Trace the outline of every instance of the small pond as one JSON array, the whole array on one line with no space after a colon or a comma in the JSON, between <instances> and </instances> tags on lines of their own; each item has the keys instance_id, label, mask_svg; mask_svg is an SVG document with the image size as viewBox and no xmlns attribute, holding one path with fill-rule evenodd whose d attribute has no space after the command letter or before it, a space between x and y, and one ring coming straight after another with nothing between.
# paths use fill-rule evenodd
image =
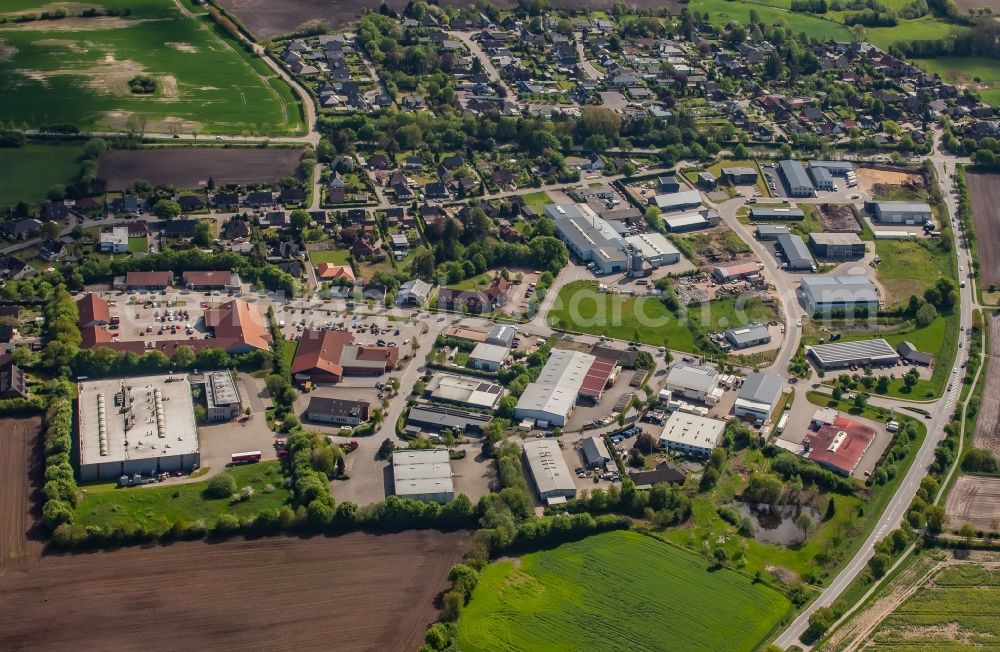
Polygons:
<instances>
[{"instance_id":1,"label":"small pond","mask_svg":"<svg viewBox=\"0 0 1000 652\"><path fill-rule=\"evenodd\" d=\"M751 518L754 525L755 533L754 538L763 542L786 545L793 545L802 543L805 539L803 532L796 521L804 512L811 519L812 527L816 527L821 522L821 517L818 511L814 509L797 505L784 505L772 506L765 504L752 504L744 502L736 502L731 505L739 511L741 515Z\"/></svg>"}]
</instances>

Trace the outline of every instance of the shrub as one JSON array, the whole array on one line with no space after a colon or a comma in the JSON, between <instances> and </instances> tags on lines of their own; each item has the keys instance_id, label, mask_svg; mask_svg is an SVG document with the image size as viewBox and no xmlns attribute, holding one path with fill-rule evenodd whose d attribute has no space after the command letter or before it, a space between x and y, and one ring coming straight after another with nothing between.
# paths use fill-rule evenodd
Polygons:
<instances>
[{"instance_id":1,"label":"shrub","mask_svg":"<svg viewBox=\"0 0 1000 652\"><path fill-rule=\"evenodd\" d=\"M973 473L995 473L998 469L998 464L996 459L991 450L976 448L972 448L965 453L963 457L961 466L963 471Z\"/></svg>"},{"instance_id":2,"label":"shrub","mask_svg":"<svg viewBox=\"0 0 1000 652\"><path fill-rule=\"evenodd\" d=\"M231 476L227 474L221 474L211 479L205 491L208 497L221 499L231 497L235 492L237 488L235 479Z\"/></svg>"}]
</instances>

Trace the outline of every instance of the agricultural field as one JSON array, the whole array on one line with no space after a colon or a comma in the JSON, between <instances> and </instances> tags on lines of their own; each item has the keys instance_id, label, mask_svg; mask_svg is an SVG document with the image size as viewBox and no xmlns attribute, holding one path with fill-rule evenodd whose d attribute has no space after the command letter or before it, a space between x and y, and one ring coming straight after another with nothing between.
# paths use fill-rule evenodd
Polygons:
<instances>
[{"instance_id":1,"label":"agricultural field","mask_svg":"<svg viewBox=\"0 0 1000 652\"><path fill-rule=\"evenodd\" d=\"M956 529L966 524L970 524L980 532L1000 532L1000 478L994 477L962 475L958 478L948 495L946 506L949 527Z\"/></svg>"},{"instance_id":2,"label":"agricultural field","mask_svg":"<svg viewBox=\"0 0 1000 652\"><path fill-rule=\"evenodd\" d=\"M935 650L994 649L1000 646L1000 569L994 561L981 564L955 563L945 565L935 572L910 596L884 619L866 639L864 650L895 649L931 649Z\"/></svg>"},{"instance_id":3,"label":"agricultural field","mask_svg":"<svg viewBox=\"0 0 1000 652\"><path fill-rule=\"evenodd\" d=\"M223 472L234 477L238 490L250 486L253 490L252 498L242 501L226 498L221 499L208 497L205 492L209 481L138 488L118 488L113 484L88 485L81 488L85 495L76 508L76 522L85 525L108 525L115 527L130 523L135 526L156 531L166 531L180 518L190 522L202 520L210 530L221 513L230 513L240 517L248 517L267 509L278 509L289 502L291 493L284 485L284 478L277 462L263 462L256 464L236 467Z\"/></svg>"},{"instance_id":4,"label":"agricultural field","mask_svg":"<svg viewBox=\"0 0 1000 652\"><path fill-rule=\"evenodd\" d=\"M129 15L81 17L77 11L62 19L0 24L0 87L13 91L0 108L0 120L30 126L66 123L85 129L131 130L149 133L212 133L278 135L297 133L303 129L302 111L290 88L260 59L249 56L240 45L225 36L206 15L193 15L173 0L102 0L88 5L121 13L130 9ZM43 0L4 2L4 16L11 18L16 10L40 9ZM154 80L153 92L137 92L133 82L142 78Z\"/></svg>"},{"instance_id":5,"label":"agricultural field","mask_svg":"<svg viewBox=\"0 0 1000 652\"><path fill-rule=\"evenodd\" d=\"M0 420L0 524L0 578L18 571L26 571L34 567L42 550L44 535L38 523L40 517L42 476L42 454L40 442L41 417L7 418Z\"/></svg>"},{"instance_id":6,"label":"agricultural field","mask_svg":"<svg viewBox=\"0 0 1000 652\"><path fill-rule=\"evenodd\" d=\"M34 203L45 199L48 189L53 186L70 184L80 173L79 157L83 155L83 147L78 145L55 145L27 144L18 148L0 148L0 170L4 170L0 177L0 207L13 206L19 201Z\"/></svg>"},{"instance_id":7,"label":"agricultural field","mask_svg":"<svg viewBox=\"0 0 1000 652\"><path fill-rule=\"evenodd\" d=\"M144 179L154 185L172 185L179 189L196 189L205 185L210 177L218 188L226 184L273 183L281 178L295 175L304 150L289 148L227 148L204 147L125 150L113 150L101 158L98 175L107 182L108 189L114 191L125 190L135 179Z\"/></svg>"},{"instance_id":8,"label":"agricultural field","mask_svg":"<svg viewBox=\"0 0 1000 652\"><path fill-rule=\"evenodd\" d=\"M498 561L484 570L472 598L458 619L458 647L467 651L589 649L599 637L602 650L701 650L705 649L752 650L762 642L790 608L789 600L776 590L728 569L709 570L706 559L650 537L632 532L610 532L512 560Z\"/></svg>"},{"instance_id":9,"label":"agricultural field","mask_svg":"<svg viewBox=\"0 0 1000 652\"><path fill-rule=\"evenodd\" d=\"M749 12L754 9L762 23L773 24L783 20L796 33L803 32L818 40L834 40L848 42L855 40L846 26L832 21L806 14L790 12L788 2L777 2L773 4L785 6L771 6L772 3L738 2L727 0L696 0L688 5L693 11L708 12L713 25L723 26L735 20L746 26L750 23Z\"/></svg>"},{"instance_id":10,"label":"agricultural field","mask_svg":"<svg viewBox=\"0 0 1000 652\"><path fill-rule=\"evenodd\" d=\"M7 572L0 577L0 617L6 622L0 633L0 650L35 649L136 650L137 641L146 641L145 647L162 648L182 631L203 649L228 650L270 649L416 650L422 642L426 628L437 619L436 596L447 588L447 570L467 552L472 539L467 532L444 533L425 530L383 535L353 533L334 538L279 537L219 542L180 542L165 546L131 547L104 553L42 557L29 572ZM298 611L304 605L329 605L343 616Z\"/></svg>"},{"instance_id":11,"label":"agricultural field","mask_svg":"<svg viewBox=\"0 0 1000 652\"><path fill-rule=\"evenodd\" d=\"M1000 205L1000 174L967 173L966 177L981 265L980 270L982 286L987 289L995 285L1000 286L1000 221L995 218L996 207Z\"/></svg>"},{"instance_id":12,"label":"agricultural field","mask_svg":"<svg viewBox=\"0 0 1000 652\"><path fill-rule=\"evenodd\" d=\"M943 57L930 59L918 59L914 62L923 69L930 73L939 75L941 79L960 88L970 88L977 91L984 101L995 106L1000 106L1000 68L995 60L978 57Z\"/></svg>"}]
</instances>

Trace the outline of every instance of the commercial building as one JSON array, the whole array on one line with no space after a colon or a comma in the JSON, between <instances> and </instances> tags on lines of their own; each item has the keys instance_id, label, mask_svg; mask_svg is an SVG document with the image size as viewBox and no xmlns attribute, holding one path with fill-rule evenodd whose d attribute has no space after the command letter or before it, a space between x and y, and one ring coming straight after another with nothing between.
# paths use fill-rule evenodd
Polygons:
<instances>
[{"instance_id":1,"label":"commercial building","mask_svg":"<svg viewBox=\"0 0 1000 652\"><path fill-rule=\"evenodd\" d=\"M608 450L606 443L602 437L594 436L582 439L581 446L587 466L591 468L605 468L613 459Z\"/></svg>"},{"instance_id":2,"label":"commercial building","mask_svg":"<svg viewBox=\"0 0 1000 652\"><path fill-rule=\"evenodd\" d=\"M193 290L211 290L238 291L241 283L240 278L236 273L229 271L222 270L218 271L190 271L182 273L182 279L184 287Z\"/></svg>"},{"instance_id":3,"label":"commercial building","mask_svg":"<svg viewBox=\"0 0 1000 652\"><path fill-rule=\"evenodd\" d=\"M724 336L728 343L735 349L743 349L770 343L772 339L771 335L767 327L762 324L751 324L744 327L733 329L729 329L724 332Z\"/></svg>"},{"instance_id":4,"label":"commercial building","mask_svg":"<svg viewBox=\"0 0 1000 652\"><path fill-rule=\"evenodd\" d=\"M882 338L867 340L816 345L806 347L806 351L822 369L833 369L851 367L880 366L890 366L898 364L899 357L895 349Z\"/></svg>"},{"instance_id":5,"label":"commercial building","mask_svg":"<svg viewBox=\"0 0 1000 652\"><path fill-rule=\"evenodd\" d=\"M495 325L487 334L484 343L499 346L510 349L517 334L517 330L514 326L506 325Z\"/></svg>"},{"instance_id":6,"label":"commercial building","mask_svg":"<svg viewBox=\"0 0 1000 652\"><path fill-rule=\"evenodd\" d=\"M353 334L342 330L307 330L302 333L291 366L292 377L298 382L329 383L339 382L346 375L381 375L393 369L397 365L399 353L398 347L379 346L375 347L355 344Z\"/></svg>"},{"instance_id":7,"label":"commercial building","mask_svg":"<svg viewBox=\"0 0 1000 652\"><path fill-rule=\"evenodd\" d=\"M845 177L849 174L854 171L854 164L849 161L829 161L815 160L808 163L810 170L818 168L824 169L834 176Z\"/></svg>"},{"instance_id":8,"label":"commercial building","mask_svg":"<svg viewBox=\"0 0 1000 652\"><path fill-rule=\"evenodd\" d=\"M872 204L873 213L875 220L881 223L904 224L919 224L932 220L932 214L931 207L925 202L903 201L879 201Z\"/></svg>"},{"instance_id":9,"label":"commercial building","mask_svg":"<svg viewBox=\"0 0 1000 652\"><path fill-rule=\"evenodd\" d=\"M818 258L830 260L851 260L861 258L865 255L866 249L864 243L856 233L810 233L810 246Z\"/></svg>"},{"instance_id":10,"label":"commercial building","mask_svg":"<svg viewBox=\"0 0 1000 652\"><path fill-rule=\"evenodd\" d=\"M767 421L782 396L782 381L778 376L766 373L752 372L745 379L737 397L734 407L734 414L738 417L750 418L760 422Z\"/></svg>"},{"instance_id":11,"label":"commercial building","mask_svg":"<svg viewBox=\"0 0 1000 652\"><path fill-rule=\"evenodd\" d=\"M737 280L743 280L760 274L760 266L755 261L747 261L713 268L712 273L713 279L721 283Z\"/></svg>"},{"instance_id":12,"label":"commercial building","mask_svg":"<svg viewBox=\"0 0 1000 652\"><path fill-rule=\"evenodd\" d=\"M749 209L750 220L754 222L761 221L800 221L804 219L804 212L801 208L791 207L756 206Z\"/></svg>"},{"instance_id":13,"label":"commercial building","mask_svg":"<svg viewBox=\"0 0 1000 652\"><path fill-rule=\"evenodd\" d=\"M832 191L837 189L832 176L829 170L823 167L816 167L810 166L808 173L812 179L814 185L817 190Z\"/></svg>"},{"instance_id":14,"label":"commercial building","mask_svg":"<svg viewBox=\"0 0 1000 652\"><path fill-rule=\"evenodd\" d=\"M311 421L349 426L356 426L368 421L370 414L370 405L364 401L329 398L312 396L305 411L305 417Z\"/></svg>"},{"instance_id":15,"label":"commercial building","mask_svg":"<svg viewBox=\"0 0 1000 652\"><path fill-rule=\"evenodd\" d=\"M815 190L804 168L800 162L793 160L783 160L778 163L781 175L784 180L788 190L789 196L796 197L808 197L815 196Z\"/></svg>"},{"instance_id":16,"label":"commercial building","mask_svg":"<svg viewBox=\"0 0 1000 652\"><path fill-rule=\"evenodd\" d=\"M933 364L934 355L920 351L911 343L907 341L903 341L898 344L896 349L902 359L913 364L924 366L929 366Z\"/></svg>"},{"instance_id":17,"label":"commercial building","mask_svg":"<svg viewBox=\"0 0 1000 652\"><path fill-rule=\"evenodd\" d=\"M859 462L874 440L875 433L873 428L839 415L831 424L821 426L816 432L807 436L803 442L806 448L806 456L810 459L838 474L849 477L854 474Z\"/></svg>"},{"instance_id":18,"label":"commercial building","mask_svg":"<svg viewBox=\"0 0 1000 652\"><path fill-rule=\"evenodd\" d=\"M492 419L491 415L471 412L464 410L431 405L414 405L410 410L407 416L407 429L425 429L437 431L448 429L458 433L480 433L488 422Z\"/></svg>"},{"instance_id":19,"label":"commercial building","mask_svg":"<svg viewBox=\"0 0 1000 652\"><path fill-rule=\"evenodd\" d=\"M661 447L691 455L702 456L708 456L713 448L717 446L720 441L726 425L723 421L685 412L675 411L668 418L659 439Z\"/></svg>"},{"instance_id":20,"label":"commercial building","mask_svg":"<svg viewBox=\"0 0 1000 652\"><path fill-rule=\"evenodd\" d=\"M479 343L474 348L469 355L469 363L473 368L485 371L494 372L499 371L503 364L509 355L509 349L503 346L485 343Z\"/></svg>"},{"instance_id":21,"label":"commercial building","mask_svg":"<svg viewBox=\"0 0 1000 652\"><path fill-rule=\"evenodd\" d=\"M756 239L763 241L772 241L777 239L780 235L789 234L790 230L787 226L774 224L758 224L756 230Z\"/></svg>"},{"instance_id":22,"label":"commercial building","mask_svg":"<svg viewBox=\"0 0 1000 652\"><path fill-rule=\"evenodd\" d=\"M116 480L123 475L143 474L148 476L160 472L192 471L199 465L199 446L190 384L184 376L162 375L80 382L78 389L78 430L79 472L81 481Z\"/></svg>"},{"instance_id":23,"label":"commercial building","mask_svg":"<svg viewBox=\"0 0 1000 652\"><path fill-rule=\"evenodd\" d=\"M530 383L519 398L515 413L515 419L535 421L541 427L564 426L579 398L583 397L595 402L600 399L615 365L613 361L577 351L554 349L535 382Z\"/></svg>"},{"instance_id":24,"label":"commercial building","mask_svg":"<svg viewBox=\"0 0 1000 652\"><path fill-rule=\"evenodd\" d=\"M601 274L608 274L627 271L628 260L624 251L625 243L622 237L608 222L601 218L587 204L563 204L561 205L548 205L545 209L546 215L553 220L557 233L571 251L584 263L592 263Z\"/></svg>"},{"instance_id":25,"label":"commercial building","mask_svg":"<svg viewBox=\"0 0 1000 652\"><path fill-rule=\"evenodd\" d=\"M625 241L637 249L647 263L654 268L679 262L680 258L680 252L666 237L657 232L651 232L626 237Z\"/></svg>"},{"instance_id":26,"label":"commercial building","mask_svg":"<svg viewBox=\"0 0 1000 652\"><path fill-rule=\"evenodd\" d=\"M635 484L637 489L643 490L649 489L656 484L684 484L686 477L684 470L668 461L663 461L657 465L653 470L630 472L629 476Z\"/></svg>"},{"instance_id":27,"label":"commercial building","mask_svg":"<svg viewBox=\"0 0 1000 652\"><path fill-rule=\"evenodd\" d=\"M431 379L425 390L425 394L433 400L463 406L473 407L478 409L487 410L494 409L504 394L503 388L499 385L471 377L444 373L438 373Z\"/></svg>"},{"instance_id":28,"label":"commercial building","mask_svg":"<svg viewBox=\"0 0 1000 652\"><path fill-rule=\"evenodd\" d=\"M108 302L94 293L88 293L76 301L78 313L78 324L81 328L85 328L93 326L104 326L110 323L111 319L109 306Z\"/></svg>"},{"instance_id":29,"label":"commercial building","mask_svg":"<svg viewBox=\"0 0 1000 652\"><path fill-rule=\"evenodd\" d=\"M722 167L721 170L723 180L728 183L735 185L747 185L756 183L757 177L757 170L750 167L737 166L735 167Z\"/></svg>"},{"instance_id":30,"label":"commercial building","mask_svg":"<svg viewBox=\"0 0 1000 652\"><path fill-rule=\"evenodd\" d=\"M401 285L399 291L396 296L397 303L401 305L422 305L427 299L433 287L428 283L419 279L411 279Z\"/></svg>"},{"instance_id":31,"label":"commercial building","mask_svg":"<svg viewBox=\"0 0 1000 652\"><path fill-rule=\"evenodd\" d=\"M707 171L697 172L697 185L703 189L711 191L716 189L717 185L717 178L710 172Z\"/></svg>"},{"instance_id":32,"label":"commercial building","mask_svg":"<svg viewBox=\"0 0 1000 652\"><path fill-rule=\"evenodd\" d=\"M718 223L718 219L710 218L708 214L703 214L699 212L687 213L671 216L667 216L663 218L663 222L666 229L672 233L679 233L693 231L711 227Z\"/></svg>"},{"instance_id":33,"label":"commercial building","mask_svg":"<svg viewBox=\"0 0 1000 652\"><path fill-rule=\"evenodd\" d=\"M700 192L696 190L689 190L673 193L656 195L648 201L650 205L654 205L662 212L667 213L695 209L699 208L702 204Z\"/></svg>"},{"instance_id":34,"label":"commercial building","mask_svg":"<svg viewBox=\"0 0 1000 652\"><path fill-rule=\"evenodd\" d=\"M207 373L204 377L205 383L205 392L207 411L207 417L209 421L224 421L232 419L240 415L242 410L242 406L239 392L235 380L231 371L216 371Z\"/></svg>"},{"instance_id":35,"label":"commercial building","mask_svg":"<svg viewBox=\"0 0 1000 652\"><path fill-rule=\"evenodd\" d=\"M258 350L269 351L272 338L271 334L259 305L249 303L240 299L233 299L218 307L208 310L204 314L204 323L215 339L214 347L223 349L232 354L246 353Z\"/></svg>"},{"instance_id":36,"label":"commercial building","mask_svg":"<svg viewBox=\"0 0 1000 652\"><path fill-rule=\"evenodd\" d=\"M125 288L129 290L164 290L172 284L173 276L172 272L166 271L142 272L134 271L126 272L125 283Z\"/></svg>"},{"instance_id":37,"label":"commercial building","mask_svg":"<svg viewBox=\"0 0 1000 652\"><path fill-rule=\"evenodd\" d=\"M99 238L99 248L101 252L110 253L128 253L129 249L129 231L127 226L117 226L108 231L101 232Z\"/></svg>"},{"instance_id":38,"label":"commercial building","mask_svg":"<svg viewBox=\"0 0 1000 652\"><path fill-rule=\"evenodd\" d=\"M665 384L665 389L675 395L679 395L692 400L714 404L719 386L718 369L707 365L698 365L682 362L678 362L668 373Z\"/></svg>"},{"instance_id":39,"label":"commercial building","mask_svg":"<svg viewBox=\"0 0 1000 652\"><path fill-rule=\"evenodd\" d=\"M540 497L548 504L554 504L564 502L568 498L576 497L576 487L571 472L567 465L561 449L556 439L537 439L526 441L523 446L524 454Z\"/></svg>"},{"instance_id":40,"label":"commercial building","mask_svg":"<svg viewBox=\"0 0 1000 652\"><path fill-rule=\"evenodd\" d=\"M394 452L392 457L394 485L394 492L398 497L431 502L445 503L453 499L455 494L448 450L402 450Z\"/></svg>"},{"instance_id":41,"label":"commercial building","mask_svg":"<svg viewBox=\"0 0 1000 652\"><path fill-rule=\"evenodd\" d=\"M679 192L681 187L680 184L674 175L667 176L661 176L657 178L657 188L659 193L675 193Z\"/></svg>"},{"instance_id":42,"label":"commercial building","mask_svg":"<svg viewBox=\"0 0 1000 652\"><path fill-rule=\"evenodd\" d=\"M784 255L788 269L792 270L807 271L815 268L815 262L807 246L802 238L796 234L782 234L777 239L777 245Z\"/></svg>"},{"instance_id":43,"label":"commercial building","mask_svg":"<svg viewBox=\"0 0 1000 652\"><path fill-rule=\"evenodd\" d=\"M811 314L820 314L838 311L848 312L865 310L873 313L879 308L879 299L875 285L864 276L857 275L825 275L816 277L806 276L801 279L799 291L807 311Z\"/></svg>"}]
</instances>

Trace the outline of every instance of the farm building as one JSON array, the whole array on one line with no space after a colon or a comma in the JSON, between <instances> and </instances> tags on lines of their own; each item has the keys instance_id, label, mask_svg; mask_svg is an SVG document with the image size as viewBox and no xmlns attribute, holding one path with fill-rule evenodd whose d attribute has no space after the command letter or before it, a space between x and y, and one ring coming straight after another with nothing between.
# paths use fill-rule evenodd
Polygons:
<instances>
[{"instance_id":1,"label":"farm building","mask_svg":"<svg viewBox=\"0 0 1000 652\"><path fill-rule=\"evenodd\" d=\"M554 349L535 382L530 383L519 398L514 417L519 420L529 419L544 427L551 426L564 426L579 398L586 398L596 402L601 397L615 365L613 361L577 351Z\"/></svg>"},{"instance_id":2,"label":"farm building","mask_svg":"<svg viewBox=\"0 0 1000 652\"><path fill-rule=\"evenodd\" d=\"M603 468L613 460L603 438L598 436L592 436L583 439L581 443L583 453L588 467L593 468Z\"/></svg>"},{"instance_id":3,"label":"farm building","mask_svg":"<svg viewBox=\"0 0 1000 652\"><path fill-rule=\"evenodd\" d=\"M392 458L394 486L394 494L400 497L429 502L445 503L453 499L455 494L448 450L400 450L393 453Z\"/></svg>"},{"instance_id":4,"label":"farm building","mask_svg":"<svg viewBox=\"0 0 1000 652\"><path fill-rule=\"evenodd\" d=\"M305 411L305 417L311 421L349 426L356 426L369 421L370 407L368 403L363 401L329 398L312 396Z\"/></svg>"},{"instance_id":5,"label":"farm building","mask_svg":"<svg viewBox=\"0 0 1000 652\"><path fill-rule=\"evenodd\" d=\"M902 359L913 364L924 366L929 366L933 364L934 356L931 354L919 351L913 344L907 341L903 341L897 345L896 350Z\"/></svg>"},{"instance_id":6,"label":"farm building","mask_svg":"<svg viewBox=\"0 0 1000 652\"><path fill-rule=\"evenodd\" d=\"M830 260L851 260L861 258L865 255L866 248L864 243L856 233L810 233L810 246L818 258Z\"/></svg>"},{"instance_id":7,"label":"farm building","mask_svg":"<svg viewBox=\"0 0 1000 652\"><path fill-rule=\"evenodd\" d=\"M881 223L904 224L918 224L930 221L932 217L931 207L925 202L903 201L879 201L872 204L873 213L875 220Z\"/></svg>"},{"instance_id":8,"label":"farm building","mask_svg":"<svg viewBox=\"0 0 1000 652\"><path fill-rule=\"evenodd\" d=\"M696 365L684 362L678 362L668 373L665 384L665 389L677 395L709 404L714 404L721 393L717 369L707 365Z\"/></svg>"},{"instance_id":9,"label":"farm building","mask_svg":"<svg viewBox=\"0 0 1000 652\"><path fill-rule=\"evenodd\" d=\"M790 196L795 197L808 197L815 196L815 190L804 168L800 162L793 160L783 160L778 163L780 172L786 184Z\"/></svg>"},{"instance_id":10,"label":"farm building","mask_svg":"<svg viewBox=\"0 0 1000 652\"><path fill-rule=\"evenodd\" d=\"M738 167L721 167L722 179L727 183L735 185L747 185L756 183L757 177L757 170L750 167L736 166Z\"/></svg>"},{"instance_id":11,"label":"farm building","mask_svg":"<svg viewBox=\"0 0 1000 652\"><path fill-rule=\"evenodd\" d=\"M680 258L680 251L661 234L655 232L626 236L625 241L636 248L648 264L654 268L679 262Z\"/></svg>"},{"instance_id":12,"label":"farm building","mask_svg":"<svg viewBox=\"0 0 1000 652\"><path fill-rule=\"evenodd\" d=\"M756 231L756 239L763 241L771 241L775 240L782 235L789 234L790 230L787 226L774 224L758 224Z\"/></svg>"},{"instance_id":13,"label":"farm building","mask_svg":"<svg viewBox=\"0 0 1000 652\"><path fill-rule=\"evenodd\" d=\"M552 219L559 237L578 258L585 263L593 263L601 274L607 274L626 271L628 261L623 249L625 244L621 236L608 222L598 216L591 207L585 204L565 204L561 205L548 205L545 209L546 215Z\"/></svg>"},{"instance_id":14,"label":"farm building","mask_svg":"<svg viewBox=\"0 0 1000 652\"><path fill-rule=\"evenodd\" d=\"M329 383L339 382L346 375L360 376L364 375L379 376L391 370L397 365L399 353L398 347L355 345L353 334L347 331L331 330L305 330L301 335L291 366L292 377L298 382Z\"/></svg>"},{"instance_id":15,"label":"farm building","mask_svg":"<svg viewBox=\"0 0 1000 652\"><path fill-rule=\"evenodd\" d=\"M207 416L210 421L225 421L235 418L240 415L242 408L241 400L235 380L231 371L215 371L204 374Z\"/></svg>"},{"instance_id":16,"label":"farm building","mask_svg":"<svg viewBox=\"0 0 1000 652\"><path fill-rule=\"evenodd\" d=\"M782 381L777 375L757 372L752 372L746 377L739 392L734 407L734 414L738 417L747 417L762 422L767 420L776 406L782 395Z\"/></svg>"},{"instance_id":17,"label":"farm building","mask_svg":"<svg viewBox=\"0 0 1000 652\"><path fill-rule=\"evenodd\" d=\"M629 476L635 484L637 489L641 490L650 488L656 484L684 484L686 477L684 470L668 461L663 461L651 470L630 472Z\"/></svg>"},{"instance_id":18,"label":"farm building","mask_svg":"<svg viewBox=\"0 0 1000 652\"><path fill-rule=\"evenodd\" d=\"M691 455L708 456L713 448L718 445L724 431L726 422L685 412L675 411L668 418L659 439L661 447Z\"/></svg>"},{"instance_id":19,"label":"farm building","mask_svg":"<svg viewBox=\"0 0 1000 652\"><path fill-rule=\"evenodd\" d=\"M494 372L499 371L509 354L509 348L502 346L483 342L476 345L469 355L469 363L473 368L485 371Z\"/></svg>"},{"instance_id":20,"label":"farm building","mask_svg":"<svg viewBox=\"0 0 1000 652\"><path fill-rule=\"evenodd\" d=\"M190 384L184 376L163 375L79 382L78 417L79 472L81 481L116 480L123 475L143 474L148 476L160 472L191 471L199 466L199 446Z\"/></svg>"},{"instance_id":21,"label":"farm building","mask_svg":"<svg viewBox=\"0 0 1000 652\"><path fill-rule=\"evenodd\" d=\"M772 338L770 333L766 326L762 324L751 324L744 327L733 329L729 329L724 332L724 336L729 344L735 349L743 349L770 343Z\"/></svg>"},{"instance_id":22,"label":"farm building","mask_svg":"<svg viewBox=\"0 0 1000 652\"><path fill-rule=\"evenodd\" d=\"M854 164L849 161L831 161L813 160L808 163L810 170L821 168L826 170L830 174L834 176L846 177L850 173L854 171Z\"/></svg>"},{"instance_id":23,"label":"farm building","mask_svg":"<svg viewBox=\"0 0 1000 652\"><path fill-rule=\"evenodd\" d=\"M559 503L576 496L576 489L573 477L567 465L561 449L556 440L552 439L539 439L531 441L526 441L523 446L524 454L540 497L544 501L549 504Z\"/></svg>"},{"instance_id":24,"label":"farm building","mask_svg":"<svg viewBox=\"0 0 1000 652\"><path fill-rule=\"evenodd\" d=\"M824 369L831 369L851 367L880 366L891 366L898 363L899 357L895 350L884 339L876 338L867 340L816 345L806 347L807 353L814 359L818 366Z\"/></svg>"},{"instance_id":25,"label":"farm building","mask_svg":"<svg viewBox=\"0 0 1000 652\"><path fill-rule=\"evenodd\" d=\"M785 256L788 269L795 270L810 270L815 267L815 263L807 246L801 237L795 234L782 234L777 239L777 245Z\"/></svg>"},{"instance_id":26,"label":"farm building","mask_svg":"<svg viewBox=\"0 0 1000 652\"><path fill-rule=\"evenodd\" d=\"M830 172L825 167L810 167L808 171L816 190L833 191L837 189L832 176Z\"/></svg>"},{"instance_id":27,"label":"farm building","mask_svg":"<svg viewBox=\"0 0 1000 652\"><path fill-rule=\"evenodd\" d=\"M696 190L687 190L679 192L667 194L660 194L655 196L649 200L649 204L655 206L665 213L696 209L700 207L702 203L700 192Z\"/></svg>"},{"instance_id":28,"label":"farm building","mask_svg":"<svg viewBox=\"0 0 1000 652\"><path fill-rule=\"evenodd\" d=\"M460 433L479 433L491 419L490 415L451 408L429 405L415 405L410 410L406 418L407 430L414 430L426 429L436 431L447 429Z\"/></svg>"},{"instance_id":29,"label":"farm building","mask_svg":"<svg viewBox=\"0 0 1000 652\"><path fill-rule=\"evenodd\" d=\"M428 384L425 391L426 395L436 401L487 410L494 408L505 393L500 385L484 381L478 378L445 373L439 373L434 376Z\"/></svg>"},{"instance_id":30,"label":"farm building","mask_svg":"<svg viewBox=\"0 0 1000 652\"><path fill-rule=\"evenodd\" d=\"M840 276L806 276L801 279L799 290L807 310L811 314L860 310L876 311L879 305L879 298L874 284L864 276L838 275Z\"/></svg>"},{"instance_id":31,"label":"farm building","mask_svg":"<svg viewBox=\"0 0 1000 652\"><path fill-rule=\"evenodd\" d=\"M801 208L791 207L755 206L750 209L749 213L751 221L766 221L770 220L785 221L799 221L804 219L804 212Z\"/></svg>"},{"instance_id":32,"label":"farm building","mask_svg":"<svg viewBox=\"0 0 1000 652\"><path fill-rule=\"evenodd\" d=\"M735 280L745 279L760 274L760 268L757 262L749 261L745 262L715 267L712 271L712 276L715 281L722 283Z\"/></svg>"},{"instance_id":33,"label":"farm building","mask_svg":"<svg viewBox=\"0 0 1000 652\"><path fill-rule=\"evenodd\" d=\"M849 477L854 473L859 462L874 440L875 431L870 427L845 417L838 416L831 424L823 425L814 433L807 435L804 441L808 458L838 474Z\"/></svg>"},{"instance_id":34,"label":"farm building","mask_svg":"<svg viewBox=\"0 0 1000 652\"><path fill-rule=\"evenodd\" d=\"M510 349L517 334L517 330L514 326L504 325L496 325L488 332L484 341L487 344L499 346Z\"/></svg>"}]
</instances>

